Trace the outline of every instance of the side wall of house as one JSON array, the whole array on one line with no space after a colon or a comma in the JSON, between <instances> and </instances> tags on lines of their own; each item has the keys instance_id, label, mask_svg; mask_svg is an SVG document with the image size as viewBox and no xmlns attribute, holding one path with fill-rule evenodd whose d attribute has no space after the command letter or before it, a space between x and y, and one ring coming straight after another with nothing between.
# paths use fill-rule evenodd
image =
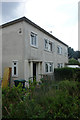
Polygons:
<instances>
[{"instance_id":1,"label":"side wall of house","mask_svg":"<svg viewBox=\"0 0 80 120\"><path fill-rule=\"evenodd\" d=\"M24 63L23 58L24 60L24 53L23 55L24 50L23 43L24 42L23 39L24 39L23 36L24 31L23 26L23 22L19 22L19 23L14 24L3 28L2 31L2 68L4 73L4 69L7 67L12 67L12 61L16 61L14 60L18 61L18 77L16 78L17 77L13 77L13 79L21 79L22 78L23 80L24 76Z\"/></svg>"}]
</instances>

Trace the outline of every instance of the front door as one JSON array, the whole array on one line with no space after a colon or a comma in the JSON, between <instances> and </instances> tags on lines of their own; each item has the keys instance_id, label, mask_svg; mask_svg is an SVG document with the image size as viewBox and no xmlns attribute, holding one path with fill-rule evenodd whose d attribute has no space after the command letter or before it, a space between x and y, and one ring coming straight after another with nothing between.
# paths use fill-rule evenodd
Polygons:
<instances>
[{"instance_id":1,"label":"front door","mask_svg":"<svg viewBox=\"0 0 80 120\"><path fill-rule=\"evenodd\" d=\"M36 63L33 63L33 77L36 77Z\"/></svg>"}]
</instances>

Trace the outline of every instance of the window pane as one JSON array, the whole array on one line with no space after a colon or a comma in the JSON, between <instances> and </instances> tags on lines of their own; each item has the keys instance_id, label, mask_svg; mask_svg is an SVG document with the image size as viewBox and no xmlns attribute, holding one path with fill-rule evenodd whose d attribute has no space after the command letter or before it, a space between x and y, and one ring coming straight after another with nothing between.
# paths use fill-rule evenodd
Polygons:
<instances>
[{"instance_id":1,"label":"window pane","mask_svg":"<svg viewBox=\"0 0 80 120\"><path fill-rule=\"evenodd\" d=\"M49 46L49 50L52 51L52 43L50 41Z\"/></svg>"},{"instance_id":2,"label":"window pane","mask_svg":"<svg viewBox=\"0 0 80 120\"><path fill-rule=\"evenodd\" d=\"M48 42L49 41L45 40L45 48L48 49Z\"/></svg>"},{"instance_id":3,"label":"window pane","mask_svg":"<svg viewBox=\"0 0 80 120\"><path fill-rule=\"evenodd\" d=\"M33 37L31 37L31 44L33 44Z\"/></svg>"},{"instance_id":4,"label":"window pane","mask_svg":"<svg viewBox=\"0 0 80 120\"><path fill-rule=\"evenodd\" d=\"M58 68L62 68L63 67L63 63L58 63Z\"/></svg>"},{"instance_id":5,"label":"window pane","mask_svg":"<svg viewBox=\"0 0 80 120\"><path fill-rule=\"evenodd\" d=\"M18 61L13 61L12 64L12 76L18 76Z\"/></svg>"},{"instance_id":6,"label":"window pane","mask_svg":"<svg viewBox=\"0 0 80 120\"><path fill-rule=\"evenodd\" d=\"M33 41L34 37L35 36L31 35L31 43L33 46Z\"/></svg>"},{"instance_id":7,"label":"window pane","mask_svg":"<svg viewBox=\"0 0 80 120\"><path fill-rule=\"evenodd\" d=\"M45 70L46 68L46 72L48 72L48 64L46 62Z\"/></svg>"},{"instance_id":8,"label":"window pane","mask_svg":"<svg viewBox=\"0 0 80 120\"><path fill-rule=\"evenodd\" d=\"M57 52L60 54L62 54L62 47L58 46L57 48Z\"/></svg>"},{"instance_id":9,"label":"window pane","mask_svg":"<svg viewBox=\"0 0 80 120\"><path fill-rule=\"evenodd\" d=\"M60 64L58 62L58 68L60 68Z\"/></svg>"},{"instance_id":10,"label":"window pane","mask_svg":"<svg viewBox=\"0 0 80 120\"><path fill-rule=\"evenodd\" d=\"M53 70L53 64L51 63L49 63L50 71L51 73Z\"/></svg>"},{"instance_id":11,"label":"window pane","mask_svg":"<svg viewBox=\"0 0 80 120\"><path fill-rule=\"evenodd\" d=\"M36 40L37 36L35 33L31 33L31 44L35 46L37 45L36 42L37 38Z\"/></svg>"},{"instance_id":12,"label":"window pane","mask_svg":"<svg viewBox=\"0 0 80 120\"><path fill-rule=\"evenodd\" d=\"M48 72L53 72L53 63L49 62L45 64L45 71Z\"/></svg>"},{"instance_id":13,"label":"window pane","mask_svg":"<svg viewBox=\"0 0 80 120\"><path fill-rule=\"evenodd\" d=\"M34 44L36 47L36 36L34 36Z\"/></svg>"},{"instance_id":14,"label":"window pane","mask_svg":"<svg viewBox=\"0 0 80 120\"><path fill-rule=\"evenodd\" d=\"M50 64L50 73L52 70L52 66Z\"/></svg>"},{"instance_id":15,"label":"window pane","mask_svg":"<svg viewBox=\"0 0 80 120\"><path fill-rule=\"evenodd\" d=\"M59 54L59 47L57 47L57 51Z\"/></svg>"},{"instance_id":16,"label":"window pane","mask_svg":"<svg viewBox=\"0 0 80 120\"><path fill-rule=\"evenodd\" d=\"M14 67L14 75L16 75L16 67Z\"/></svg>"}]
</instances>

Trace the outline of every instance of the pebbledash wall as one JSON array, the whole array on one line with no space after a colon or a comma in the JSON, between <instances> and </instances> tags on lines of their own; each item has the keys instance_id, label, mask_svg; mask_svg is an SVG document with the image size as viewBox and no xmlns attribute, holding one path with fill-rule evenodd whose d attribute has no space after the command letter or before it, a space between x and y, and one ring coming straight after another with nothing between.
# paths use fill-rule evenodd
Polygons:
<instances>
[{"instance_id":1,"label":"pebbledash wall","mask_svg":"<svg viewBox=\"0 0 80 120\"><path fill-rule=\"evenodd\" d=\"M4 71L5 67L11 67L12 69L12 80L17 79L24 79L27 81L28 81L30 77L36 76L36 79L39 80L40 78L40 74L53 74L54 70L54 68L60 67L64 67L66 62L67 64L68 62L68 49L67 51L68 46L57 38L40 27L25 17L23 17L18 19L2 25L1 27L2 31L2 71Z\"/></svg>"}]
</instances>

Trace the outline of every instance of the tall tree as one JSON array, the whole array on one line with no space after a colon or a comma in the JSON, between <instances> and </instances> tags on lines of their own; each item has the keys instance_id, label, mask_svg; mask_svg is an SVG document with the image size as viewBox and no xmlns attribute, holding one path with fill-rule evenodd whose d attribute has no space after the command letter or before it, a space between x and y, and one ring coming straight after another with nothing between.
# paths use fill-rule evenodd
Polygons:
<instances>
[{"instance_id":1,"label":"tall tree","mask_svg":"<svg viewBox=\"0 0 80 120\"><path fill-rule=\"evenodd\" d=\"M74 49L70 47L68 49L68 57L69 59L73 58L74 53Z\"/></svg>"},{"instance_id":2,"label":"tall tree","mask_svg":"<svg viewBox=\"0 0 80 120\"><path fill-rule=\"evenodd\" d=\"M74 51L74 49L70 47L68 49L68 57L69 59L73 58L77 60L79 57L80 59L80 51Z\"/></svg>"}]
</instances>

